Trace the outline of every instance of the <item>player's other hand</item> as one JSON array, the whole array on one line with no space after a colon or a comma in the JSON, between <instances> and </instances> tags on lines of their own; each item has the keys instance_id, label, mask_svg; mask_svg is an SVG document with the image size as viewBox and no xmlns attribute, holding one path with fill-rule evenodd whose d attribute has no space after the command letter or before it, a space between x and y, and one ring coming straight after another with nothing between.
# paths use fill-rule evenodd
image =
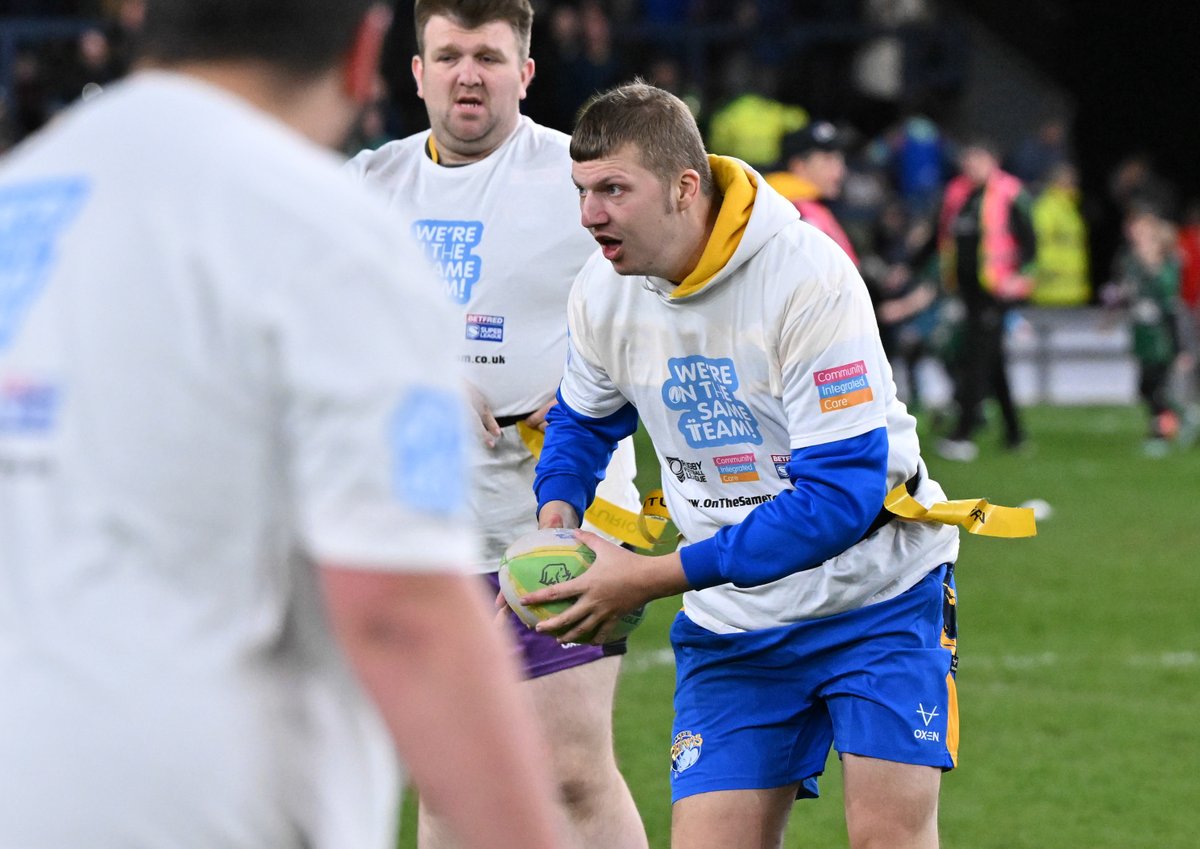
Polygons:
<instances>
[{"instance_id":1,"label":"player's other hand","mask_svg":"<svg viewBox=\"0 0 1200 849\"><path fill-rule=\"evenodd\" d=\"M549 402L526 418L523 423L530 428L545 432L547 425L546 417L550 409L557 404L557 399L551 399Z\"/></svg>"},{"instance_id":2,"label":"player's other hand","mask_svg":"<svg viewBox=\"0 0 1200 849\"><path fill-rule=\"evenodd\" d=\"M496 612L494 616L494 624L498 627L507 630L509 618L516 615L514 611L509 607L502 591L497 593L494 604Z\"/></svg>"},{"instance_id":3,"label":"player's other hand","mask_svg":"<svg viewBox=\"0 0 1200 849\"><path fill-rule=\"evenodd\" d=\"M480 390L468 382L467 389L471 404L479 418L481 426L480 436L483 443L489 448L494 448L497 440L501 434L501 430L486 399Z\"/></svg>"},{"instance_id":4,"label":"player's other hand","mask_svg":"<svg viewBox=\"0 0 1200 849\"><path fill-rule=\"evenodd\" d=\"M580 524L579 518L574 508L568 503L564 501L550 501L543 505L538 515L539 521L539 529L548 528L578 528Z\"/></svg>"}]
</instances>

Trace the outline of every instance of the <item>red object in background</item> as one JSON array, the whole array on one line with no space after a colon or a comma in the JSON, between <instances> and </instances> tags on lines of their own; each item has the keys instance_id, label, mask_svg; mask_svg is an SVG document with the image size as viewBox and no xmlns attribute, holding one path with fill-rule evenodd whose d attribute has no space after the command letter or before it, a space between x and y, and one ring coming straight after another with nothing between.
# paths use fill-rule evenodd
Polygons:
<instances>
[{"instance_id":1,"label":"red object in background","mask_svg":"<svg viewBox=\"0 0 1200 849\"><path fill-rule=\"evenodd\" d=\"M1179 249L1182 260L1180 293L1183 300L1193 310L1200 309L1200 223L1191 223L1181 228L1179 235Z\"/></svg>"}]
</instances>

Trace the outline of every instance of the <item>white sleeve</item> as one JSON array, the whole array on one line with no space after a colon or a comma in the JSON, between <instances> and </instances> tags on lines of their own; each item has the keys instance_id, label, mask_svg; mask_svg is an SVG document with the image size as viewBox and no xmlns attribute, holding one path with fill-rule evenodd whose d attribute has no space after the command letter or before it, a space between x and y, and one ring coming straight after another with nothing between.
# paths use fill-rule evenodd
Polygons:
<instances>
[{"instance_id":1,"label":"white sleeve","mask_svg":"<svg viewBox=\"0 0 1200 849\"><path fill-rule=\"evenodd\" d=\"M836 283L821 287L817 297L800 304L785 317L779 352L783 381L783 402L789 421L790 449L802 448L857 436L886 425L886 405L891 376L879 335L875 316L866 287L850 260L831 254L822 257L818 267Z\"/></svg>"},{"instance_id":2,"label":"white sleeve","mask_svg":"<svg viewBox=\"0 0 1200 849\"><path fill-rule=\"evenodd\" d=\"M310 554L320 562L395 570L438 568L470 569L477 556L474 534L466 530L468 424L469 418L453 350L450 320L436 284L417 257L405 255L331 273L329 269L305 275L288 288L280 339L289 466L301 530Z\"/></svg>"},{"instance_id":3,"label":"white sleeve","mask_svg":"<svg viewBox=\"0 0 1200 849\"><path fill-rule=\"evenodd\" d=\"M572 289L568 303L568 335L567 358L560 390L564 401L571 409L593 418L603 418L617 411L626 404L627 400L612 382L607 373L600 364L590 339L592 329L589 322L586 299L582 294L586 267Z\"/></svg>"}]
</instances>

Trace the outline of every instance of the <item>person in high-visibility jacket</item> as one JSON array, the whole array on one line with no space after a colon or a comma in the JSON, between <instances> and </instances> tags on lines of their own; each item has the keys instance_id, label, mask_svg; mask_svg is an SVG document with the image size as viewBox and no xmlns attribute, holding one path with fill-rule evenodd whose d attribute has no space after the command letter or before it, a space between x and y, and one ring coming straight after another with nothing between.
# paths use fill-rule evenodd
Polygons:
<instances>
[{"instance_id":1,"label":"person in high-visibility jacket","mask_svg":"<svg viewBox=\"0 0 1200 849\"><path fill-rule=\"evenodd\" d=\"M957 426L937 447L947 459L972 460L978 451L971 439L983 422L981 407L985 397L994 396L1002 409L1007 447L1016 449L1024 442L1024 434L1010 389L1003 341L1006 321L1011 305L1028 299L1032 289L1032 272L1037 240L1031 218L1031 199L1018 179L1000 169L998 151L989 140L976 139L963 146L959 160L962 173L947 184L939 217L938 243L943 283L948 292L958 294L965 308L965 344L955 371L956 399L959 410Z\"/></svg>"},{"instance_id":2,"label":"person in high-visibility jacket","mask_svg":"<svg viewBox=\"0 0 1200 849\"><path fill-rule=\"evenodd\" d=\"M1038 305L1059 307L1086 304L1091 296L1088 251L1088 229L1081 212L1077 169L1070 163L1062 162L1051 170L1048 184L1033 203L1032 216L1037 245L1032 301Z\"/></svg>"}]
</instances>

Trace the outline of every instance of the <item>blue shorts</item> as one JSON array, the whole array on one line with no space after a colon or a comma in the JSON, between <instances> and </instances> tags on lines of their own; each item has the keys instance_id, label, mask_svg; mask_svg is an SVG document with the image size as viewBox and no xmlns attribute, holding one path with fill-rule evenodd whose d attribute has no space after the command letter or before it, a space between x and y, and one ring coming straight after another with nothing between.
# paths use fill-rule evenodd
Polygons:
<instances>
[{"instance_id":1,"label":"blue shorts","mask_svg":"<svg viewBox=\"0 0 1200 849\"><path fill-rule=\"evenodd\" d=\"M511 631L519 650L521 666L527 679L536 678L566 669L587 664L605 657L626 654L628 642L624 639L600 645L568 643L562 644L553 636L541 633L529 628L514 614L508 617L511 624ZM498 573L484 573L484 577L493 593L500 593Z\"/></svg>"},{"instance_id":2,"label":"blue shorts","mask_svg":"<svg viewBox=\"0 0 1200 849\"><path fill-rule=\"evenodd\" d=\"M671 629L677 674L671 754L672 800L716 790L767 789L802 782L797 797L814 797L831 745L839 752L951 770L956 763L959 734L956 689L956 602L952 563L938 567L901 596L838 615L770 629L724 635L702 629L680 612Z\"/></svg>"}]
</instances>

